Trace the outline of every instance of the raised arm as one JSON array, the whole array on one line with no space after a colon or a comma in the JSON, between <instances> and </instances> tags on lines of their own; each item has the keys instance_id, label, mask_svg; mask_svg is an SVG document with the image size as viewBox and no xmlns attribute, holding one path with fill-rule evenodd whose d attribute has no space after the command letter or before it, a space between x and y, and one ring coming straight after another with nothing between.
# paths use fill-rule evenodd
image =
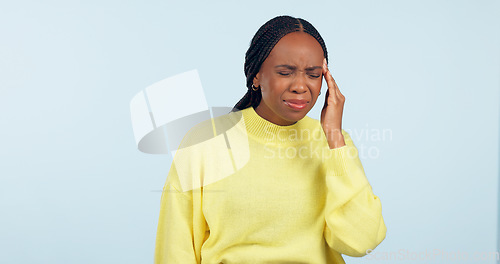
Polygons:
<instances>
[{"instance_id":1,"label":"raised arm","mask_svg":"<svg viewBox=\"0 0 500 264\"><path fill-rule=\"evenodd\" d=\"M380 199L372 193L372 188L366 177L360 160L358 155L358 151L348 133L342 130L342 133L345 141L345 145L341 147L330 149L329 155L325 155L324 163L326 167L326 182L328 190L325 211L325 223L324 236L327 243L331 248L339 253L355 257L360 257L366 255L368 249L373 249L377 246L384 240L386 233L386 227L382 215L382 208Z\"/></svg>"}]
</instances>

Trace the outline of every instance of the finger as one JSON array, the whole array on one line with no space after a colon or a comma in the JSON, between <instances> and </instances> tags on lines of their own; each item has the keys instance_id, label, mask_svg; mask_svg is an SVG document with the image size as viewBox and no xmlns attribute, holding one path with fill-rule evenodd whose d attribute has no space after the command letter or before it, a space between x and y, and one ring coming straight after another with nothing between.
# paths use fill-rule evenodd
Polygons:
<instances>
[{"instance_id":1,"label":"finger","mask_svg":"<svg viewBox=\"0 0 500 264\"><path fill-rule=\"evenodd\" d=\"M325 79L327 80L327 84L329 79L330 81L329 86L333 87L335 90L338 89L338 86L337 86L332 74L331 75L331 71L329 69L327 64L325 62L324 66L325 64L325 72L326 74Z\"/></svg>"},{"instance_id":2,"label":"finger","mask_svg":"<svg viewBox=\"0 0 500 264\"><path fill-rule=\"evenodd\" d=\"M335 89L333 90L339 91L339 89L338 85L337 85L335 80L334 80L333 76L329 70L328 71L329 79L331 80L333 88Z\"/></svg>"},{"instance_id":3,"label":"finger","mask_svg":"<svg viewBox=\"0 0 500 264\"><path fill-rule=\"evenodd\" d=\"M337 84L336 83L336 82L331 74L331 72L329 72L329 74L331 77L331 78L333 85L334 88L333 89L335 92L335 94L338 98L338 100L343 101L345 101L345 97L344 96L341 92Z\"/></svg>"},{"instance_id":4,"label":"finger","mask_svg":"<svg viewBox=\"0 0 500 264\"><path fill-rule=\"evenodd\" d=\"M338 103L342 96L340 93L340 91L332 75L331 76L331 72L328 71L327 76L328 81L329 79L329 90L331 90L331 93L332 99L334 103Z\"/></svg>"},{"instance_id":5,"label":"finger","mask_svg":"<svg viewBox=\"0 0 500 264\"><path fill-rule=\"evenodd\" d=\"M334 93L335 91L335 86L333 78L331 74L326 65L324 65L324 77L328 87L328 90L333 90L330 92Z\"/></svg>"},{"instance_id":6,"label":"finger","mask_svg":"<svg viewBox=\"0 0 500 264\"><path fill-rule=\"evenodd\" d=\"M331 77L333 85L332 92L333 90L333 95L332 97L335 103L343 103L345 101L345 97L344 96L341 92L333 77L333 76ZM331 76L331 73L330 74Z\"/></svg>"},{"instance_id":7,"label":"finger","mask_svg":"<svg viewBox=\"0 0 500 264\"><path fill-rule=\"evenodd\" d=\"M341 93L339 89L336 90L336 95L339 101L339 102L343 103L345 102L345 98L343 94Z\"/></svg>"},{"instance_id":8,"label":"finger","mask_svg":"<svg viewBox=\"0 0 500 264\"><path fill-rule=\"evenodd\" d=\"M325 94L324 107L326 107L328 105L329 93L330 95L329 91L331 90L327 89L326 96Z\"/></svg>"},{"instance_id":9,"label":"finger","mask_svg":"<svg viewBox=\"0 0 500 264\"><path fill-rule=\"evenodd\" d=\"M340 102L344 102L345 100L345 98L343 94L338 90L337 91L337 98L338 98Z\"/></svg>"},{"instance_id":10,"label":"finger","mask_svg":"<svg viewBox=\"0 0 500 264\"><path fill-rule=\"evenodd\" d=\"M344 97L334 79L333 76L327 66L326 61L325 59L324 62L323 68L324 72L324 76L328 86L328 91L331 91L331 96L330 101L331 99L335 105L339 102L343 102L344 101ZM329 98L328 94L325 99L325 103L328 98Z\"/></svg>"}]
</instances>

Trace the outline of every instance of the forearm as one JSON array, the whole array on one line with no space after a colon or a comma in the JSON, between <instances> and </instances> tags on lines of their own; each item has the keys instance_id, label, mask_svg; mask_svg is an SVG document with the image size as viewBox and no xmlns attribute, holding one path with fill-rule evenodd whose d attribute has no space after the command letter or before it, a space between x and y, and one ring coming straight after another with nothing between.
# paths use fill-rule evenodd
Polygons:
<instances>
[{"instance_id":1,"label":"forearm","mask_svg":"<svg viewBox=\"0 0 500 264\"><path fill-rule=\"evenodd\" d=\"M328 189L328 193L325 208L325 238L329 246L338 252L344 254L351 256L362 256L366 254L366 250L373 249L385 238L386 228L382 215L382 208L380 200L374 194L366 176L356 148L349 135L344 132L346 146L331 149L330 155L326 156L325 165L327 165L326 185Z\"/></svg>"}]
</instances>

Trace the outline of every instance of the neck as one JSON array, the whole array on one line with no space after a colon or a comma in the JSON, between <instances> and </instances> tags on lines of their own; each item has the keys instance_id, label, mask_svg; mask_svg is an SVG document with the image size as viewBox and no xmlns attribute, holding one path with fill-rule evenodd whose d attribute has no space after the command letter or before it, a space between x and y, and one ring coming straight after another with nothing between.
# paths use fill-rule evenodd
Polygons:
<instances>
[{"instance_id":1,"label":"neck","mask_svg":"<svg viewBox=\"0 0 500 264\"><path fill-rule=\"evenodd\" d=\"M295 144L309 140L315 135L312 134L317 132L306 117L290 125L278 125L260 116L252 106L242 110L245 129L250 136L257 140L267 144Z\"/></svg>"},{"instance_id":2,"label":"neck","mask_svg":"<svg viewBox=\"0 0 500 264\"><path fill-rule=\"evenodd\" d=\"M265 110L263 104L261 103L254 109L257 114L264 119L270 122L280 126L287 126L295 124L298 121L291 121L280 118L276 116L270 116L265 114L271 112L270 109L267 108L268 111Z\"/></svg>"}]
</instances>

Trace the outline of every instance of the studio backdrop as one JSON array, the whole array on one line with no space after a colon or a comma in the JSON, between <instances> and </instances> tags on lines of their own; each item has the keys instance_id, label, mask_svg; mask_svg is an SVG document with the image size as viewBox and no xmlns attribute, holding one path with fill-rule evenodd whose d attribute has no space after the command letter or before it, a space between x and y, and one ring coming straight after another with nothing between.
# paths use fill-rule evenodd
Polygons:
<instances>
[{"instance_id":1,"label":"studio backdrop","mask_svg":"<svg viewBox=\"0 0 500 264\"><path fill-rule=\"evenodd\" d=\"M386 239L372 252L361 258L346 257L346 263L499 263L498 229L499 151L500 2L491 0L469 1L395 1L259 1L28 1L0 2L0 160L0 263L152 263L161 195L177 140L195 119L218 115L233 107L246 91L243 68L244 56L253 35L263 23L278 15L289 15L306 19L314 25L324 38L329 54L329 68L346 99L342 126L352 137L374 192L381 200L387 231ZM325 95L324 91L308 116L319 119ZM164 87L180 87L174 93Z\"/></svg>"}]
</instances>

